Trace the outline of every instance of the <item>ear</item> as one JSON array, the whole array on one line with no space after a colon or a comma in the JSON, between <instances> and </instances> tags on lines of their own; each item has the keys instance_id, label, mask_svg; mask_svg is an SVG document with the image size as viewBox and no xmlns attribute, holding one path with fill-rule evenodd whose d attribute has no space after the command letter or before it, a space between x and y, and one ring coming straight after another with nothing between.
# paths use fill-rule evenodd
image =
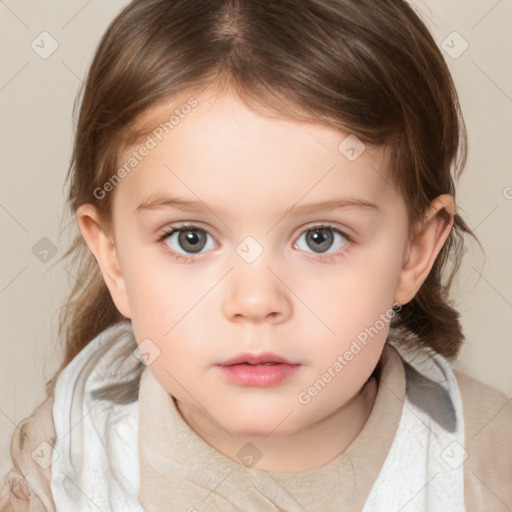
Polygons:
<instances>
[{"instance_id":1,"label":"ear","mask_svg":"<svg viewBox=\"0 0 512 512\"><path fill-rule=\"evenodd\" d=\"M451 195L445 194L437 197L431 204L423 220L417 224L407 247L406 253L395 291L395 302L402 305L411 301L417 293L430 272L437 256L449 235L453 225L455 210L455 202Z\"/></svg>"},{"instance_id":2,"label":"ear","mask_svg":"<svg viewBox=\"0 0 512 512\"><path fill-rule=\"evenodd\" d=\"M84 204L77 208L76 215L81 233L89 249L93 254L99 266L106 284L110 292L112 298L117 308L123 316L129 318L131 317L125 281L119 262L117 251L116 247L112 239L108 228L101 219L97 209L91 204Z\"/></svg>"}]
</instances>

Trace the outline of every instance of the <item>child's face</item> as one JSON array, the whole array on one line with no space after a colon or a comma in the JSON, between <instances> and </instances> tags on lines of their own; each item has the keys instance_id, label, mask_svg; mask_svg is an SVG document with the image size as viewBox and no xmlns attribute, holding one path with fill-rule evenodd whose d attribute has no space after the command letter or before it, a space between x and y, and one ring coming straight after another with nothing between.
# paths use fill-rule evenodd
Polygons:
<instances>
[{"instance_id":1,"label":"child's face","mask_svg":"<svg viewBox=\"0 0 512 512\"><path fill-rule=\"evenodd\" d=\"M131 319L136 339L150 355L151 370L163 386L178 400L180 410L204 423L213 420L235 435L290 434L326 418L357 394L379 360L388 331L392 305L406 298L398 292L401 268L408 249L406 206L390 185L380 150L368 148L353 162L338 147L347 135L323 127L267 118L253 112L233 96L198 96L198 104L177 126L157 144L116 187L113 205L114 236L121 270L113 296L122 313ZM220 365L238 355L272 353L297 365L293 366L237 367L236 376L248 371L248 380L233 382ZM178 206L161 204L146 208L137 207L163 195L191 202ZM157 241L167 230L189 224L195 225L188 238L185 231ZM347 199L358 200L375 205L334 207L328 203ZM182 105L175 102L158 113L163 117ZM121 162L127 161L139 145L122 155ZM315 234L313 224L330 227ZM350 242L336 229L352 238Z\"/></svg>"}]
</instances>

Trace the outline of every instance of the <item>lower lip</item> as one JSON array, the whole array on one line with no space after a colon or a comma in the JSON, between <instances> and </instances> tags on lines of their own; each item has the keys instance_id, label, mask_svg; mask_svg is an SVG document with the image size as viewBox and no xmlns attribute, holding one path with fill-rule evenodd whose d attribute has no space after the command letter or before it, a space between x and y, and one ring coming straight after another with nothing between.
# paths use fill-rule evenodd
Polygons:
<instances>
[{"instance_id":1,"label":"lower lip","mask_svg":"<svg viewBox=\"0 0 512 512\"><path fill-rule=\"evenodd\" d=\"M219 367L226 378L237 385L257 387L265 387L274 386L280 384L292 376L298 369L300 365L294 365L282 363L268 365L256 365L238 364Z\"/></svg>"}]
</instances>

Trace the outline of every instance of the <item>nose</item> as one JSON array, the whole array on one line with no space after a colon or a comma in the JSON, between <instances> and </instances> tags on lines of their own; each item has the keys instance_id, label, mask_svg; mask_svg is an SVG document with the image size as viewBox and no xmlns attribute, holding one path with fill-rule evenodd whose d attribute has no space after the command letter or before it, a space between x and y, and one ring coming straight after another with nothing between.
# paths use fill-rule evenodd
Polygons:
<instances>
[{"instance_id":1,"label":"nose","mask_svg":"<svg viewBox=\"0 0 512 512\"><path fill-rule=\"evenodd\" d=\"M280 323L286 321L292 313L292 304L289 290L285 284L285 280L273 269L268 268L265 261L258 261L249 265L244 262L238 263L228 277L226 284L222 306L223 315L229 320L239 323L243 321L257 323L267 321L274 323Z\"/></svg>"}]
</instances>

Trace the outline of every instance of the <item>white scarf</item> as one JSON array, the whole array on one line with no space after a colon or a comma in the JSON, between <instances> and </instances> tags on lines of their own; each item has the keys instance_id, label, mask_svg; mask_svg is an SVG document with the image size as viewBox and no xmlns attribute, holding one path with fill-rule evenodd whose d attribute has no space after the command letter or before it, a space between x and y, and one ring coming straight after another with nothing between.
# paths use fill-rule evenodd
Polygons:
<instances>
[{"instance_id":1,"label":"white scarf","mask_svg":"<svg viewBox=\"0 0 512 512\"><path fill-rule=\"evenodd\" d=\"M455 376L448 361L437 354L430 360L424 355L411 356L401 350L402 355L406 372L406 394L398 429L383 467L367 499L363 512L391 511L410 512L414 511L431 512L465 512L463 463L466 458L463 410L461 397Z\"/></svg>"},{"instance_id":2,"label":"white scarf","mask_svg":"<svg viewBox=\"0 0 512 512\"><path fill-rule=\"evenodd\" d=\"M129 322L104 330L80 352L59 376L55 391L53 414L56 436L51 475L51 488L57 512L82 511L123 512L144 512L138 500L140 479L138 448L138 400L125 404L113 404L96 396L94 392L106 385L127 381L127 373L134 368L134 359L119 366L117 351L122 345L137 347ZM433 512L441 511L464 512L463 462L466 456L464 448L464 427L461 398L456 380L449 363L439 354L430 359L423 356L411 356L400 350L405 366L407 391L398 429L382 469L363 508L363 512L378 512L391 510Z\"/></svg>"}]
</instances>

